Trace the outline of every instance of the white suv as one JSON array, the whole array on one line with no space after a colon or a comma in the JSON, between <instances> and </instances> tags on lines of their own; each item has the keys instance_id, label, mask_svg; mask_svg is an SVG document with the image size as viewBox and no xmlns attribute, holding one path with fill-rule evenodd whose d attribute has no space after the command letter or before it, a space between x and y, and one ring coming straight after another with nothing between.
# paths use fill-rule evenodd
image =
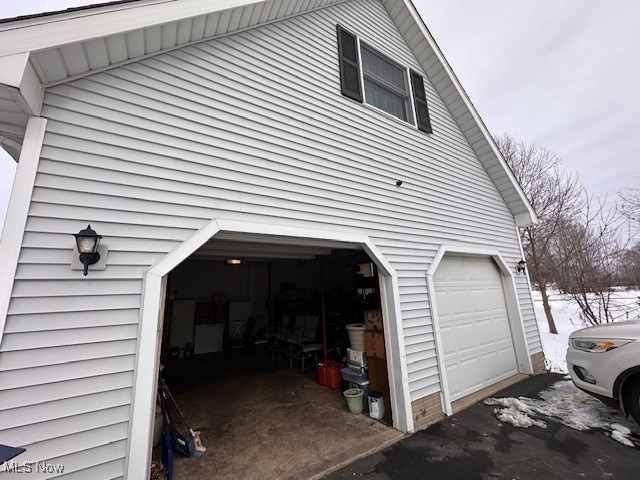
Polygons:
<instances>
[{"instance_id":1,"label":"white suv","mask_svg":"<svg viewBox=\"0 0 640 480\"><path fill-rule=\"evenodd\" d=\"M621 408L625 415L631 415L640 425L640 320L613 323L585 328L570 334L567 355L567 366L572 379L576 386L606 403Z\"/></svg>"}]
</instances>

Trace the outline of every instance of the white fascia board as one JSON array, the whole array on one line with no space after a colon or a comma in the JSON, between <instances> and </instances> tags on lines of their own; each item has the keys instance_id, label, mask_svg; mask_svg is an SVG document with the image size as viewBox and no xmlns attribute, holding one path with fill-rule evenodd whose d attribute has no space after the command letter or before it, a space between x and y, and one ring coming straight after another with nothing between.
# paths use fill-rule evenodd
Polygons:
<instances>
[{"instance_id":1,"label":"white fascia board","mask_svg":"<svg viewBox=\"0 0 640 480\"><path fill-rule=\"evenodd\" d=\"M32 116L38 116L40 113L44 92L44 87L33 66L29 61L29 53L20 53L12 55L0 57L0 64L2 67L0 70L0 83L6 86L9 92L22 111L27 115Z\"/></svg>"},{"instance_id":2,"label":"white fascia board","mask_svg":"<svg viewBox=\"0 0 640 480\"><path fill-rule=\"evenodd\" d=\"M0 84L18 88L20 85L29 60L29 52L25 53L19 53L11 55L1 56L0 59L0 64L2 67L0 70Z\"/></svg>"},{"instance_id":3,"label":"white fascia board","mask_svg":"<svg viewBox=\"0 0 640 480\"><path fill-rule=\"evenodd\" d=\"M516 221L519 226L525 226L537 223L537 217L525 194L502 156L493 139L482 120L437 44L429 32L420 16L410 0L396 0L403 3L408 12L420 30L422 34L450 79L453 85L473 119L482 133L492 152L498 160L502 168L505 172L523 205L526 209L526 212L515 214Z\"/></svg>"},{"instance_id":4,"label":"white fascia board","mask_svg":"<svg viewBox=\"0 0 640 480\"><path fill-rule=\"evenodd\" d=\"M215 12L267 1L264 0L184 0L176 0L158 3L134 3L116 6L112 9L86 9L81 15L77 12L48 16L46 21L36 24L17 22L10 22L0 28L0 57L17 53L37 51L104 37L208 14Z\"/></svg>"},{"instance_id":5,"label":"white fascia board","mask_svg":"<svg viewBox=\"0 0 640 480\"><path fill-rule=\"evenodd\" d=\"M530 212L525 212L514 215L514 219L517 227L525 227L538 224L538 220L537 216L533 215L533 218Z\"/></svg>"},{"instance_id":6,"label":"white fascia board","mask_svg":"<svg viewBox=\"0 0 640 480\"><path fill-rule=\"evenodd\" d=\"M0 344L3 334L11 295L27 219L44 137L47 120L39 117L31 117L28 122L15 178L0 243L0 292Z\"/></svg>"}]
</instances>

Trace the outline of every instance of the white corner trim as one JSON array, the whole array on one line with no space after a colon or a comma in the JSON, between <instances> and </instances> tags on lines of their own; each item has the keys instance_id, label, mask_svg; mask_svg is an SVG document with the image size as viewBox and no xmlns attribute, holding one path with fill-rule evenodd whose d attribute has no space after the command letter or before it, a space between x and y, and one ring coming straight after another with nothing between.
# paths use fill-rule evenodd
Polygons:
<instances>
[{"instance_id":1,"label":"white corner trim","mask_svg":"<svg viewBox=\"0 0 640 480\"><path fill-rule=\"evenodd\" d=\"M440 375L441 397L441 401L444 413L448 416L453 415L449 391L448 381L446 373L442 339L440 334L439 319L437 309L437 305L435 301L435 288L434 284L433 273L426 272L427 289L429 297L429 303L431 312L432 326L434 333L434 338L436 353L436 358ZM439 264L444 254L441 248L431 264Z\"/></svg>"},{"instance_id":2,"label":"white corner trim","mask_svg":"<svg viewBox=\"0 0 640 480\"><path fill-rule=\"evenodd\" d=\"M394 427L406 432L414 432L413 415L410 394L410 389L406 351L402 321L402 315L400 306L399 285L395 269L384 273L377 262L381 257L376 257L367 252L379 268L379 280L382 308L385 328L389 328L390 334L393 330L393 335L385 335L384 337L387 360L387 370L391 387L390 392L392 407L392 418Z\"/></svg>"},{"instance_id":3,"label":"white corner trim","mask_svg":"<svg viewBox=\"0 0 640 480\"><path fill-rule=\"evenodd\" d=\"M199 230L183 243L175 250L167 255L158 263L148 271L147 275L156 275L160 277L166 275L207 242L207 241L221 230L217 221L213 220L204 227Z\"/></svg>"},{"instance_id":4,"label":"white corner trim","mask_svg":"<svg viewBox=\"0 0 640 480\"><path fill-rule=\"evenodd\" d=\"M438 313L435 298L435 292L434 275L444 256L449 254L478 257L489 257L493 259L501 272L502 276L505 299L505 304L511 327L515 353L520 372L530 374L534 372L526 339L526 334L520 308L513 270L508 265L498 250L483 248L482 246L474 247L451 245L441 245L434 258L426 274L428 292L433 326L437 360L441 385L441 395L443 410L446 415L452 415L452 409L448 386L448 381L445 366L442 338L440 334Z\"/></svg>"},{"instance_id":5,"label":"white corner trim","mask_svg":"<svg viewBox=\"0 0 640 480\"><path fill-rule=\"evenodd\" d=\"M411 433L414 427L411 407L405 345L402 329L398 282L396 272L368 236L356 233L227 220L214 219L195 233L175 250L164 257L146 273L143 284L142 305L139 323L139 335L127 451L126 479L147 478L152 446L151 442L160 346L167 274L216 235L225 233L269 236L271 242L291 243L292 239L319 240L347 246L358 245L366 251L379 268L384 306L389 325L394 333L385 338L386 347L397 354L388 359L394 422L395 427Z\"/></svg>"},{"instance_id":6,"label":"white corner trim","mask_svg":"<svg viewBox=\"0 0 640 480\"><path fill-rule=\"evenodd\" d=\"M150 438L153 434L158 375L159 353L161 342L163 324L161 319L164 309L164 299L166 287L166 278L149 272L145 276L143 283L143 294L140 323L138 336L139 340L134 379L133 399L131 404L129 432L127 449L128 453L125 479L144 479L149 478L149 467L151 459L153 444Z\"/></svg>"},{"instance_id":7,"label":"white corner trim","mask_svg":"<svg viewBox=\"0 0 640 480\"><path fill-rule=\"evenodd\" d=\"M21 152L14 181L0 244L0 262L3 266L0 270L0 344L3 334L12 290L30 205L36 175L46 127L47 120L39 117L29 117Z\"/></svg>"}]
</instances>

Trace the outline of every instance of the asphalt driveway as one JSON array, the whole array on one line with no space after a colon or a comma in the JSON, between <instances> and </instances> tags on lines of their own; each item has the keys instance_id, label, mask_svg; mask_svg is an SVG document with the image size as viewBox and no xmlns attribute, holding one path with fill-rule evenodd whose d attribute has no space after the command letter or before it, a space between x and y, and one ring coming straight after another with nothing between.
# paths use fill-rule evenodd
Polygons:
<instances>
[{"instance_id":1,"label":"asphalt driveway","mask_svg":"<svg viewBox=\"0 0 640 480\"><path fill-rule=\"evenodd\" d=\"M634 449L614 441L603 429L580 431L566 427L557 419L545 417L547 428L519 428L499 421L494 414L494 407L479 403L437 424L404 439L392 446L332 473L326 479L366 478L370 480L387 479L445 479L449 480L496 479L629 479L640 478L640 440L637 427L630 438L636 445ZM562 375L548 374L531 377L498 393L494 397L516 397L523 396L534 398L557 382L566 381Z\"/></svg>"}]
</instances>

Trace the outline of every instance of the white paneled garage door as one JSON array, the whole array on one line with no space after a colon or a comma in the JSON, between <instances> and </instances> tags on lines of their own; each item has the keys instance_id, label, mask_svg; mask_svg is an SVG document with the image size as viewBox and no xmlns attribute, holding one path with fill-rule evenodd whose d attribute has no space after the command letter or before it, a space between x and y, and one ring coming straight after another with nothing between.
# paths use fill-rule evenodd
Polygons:
<instances>
[{"instance_id":1,"label":"white paneled garage door","mask_svg":"<svg viewBox=\"0 0 640 480\"><path fill-rule=\"evenodd\" d=\"M445 256L435 272L434 279L438 317L450 397L452 401L465 396L511 376L517 373L517 363L506 308L500 272L491 258Z\"/></svg>"}]
</instances>

